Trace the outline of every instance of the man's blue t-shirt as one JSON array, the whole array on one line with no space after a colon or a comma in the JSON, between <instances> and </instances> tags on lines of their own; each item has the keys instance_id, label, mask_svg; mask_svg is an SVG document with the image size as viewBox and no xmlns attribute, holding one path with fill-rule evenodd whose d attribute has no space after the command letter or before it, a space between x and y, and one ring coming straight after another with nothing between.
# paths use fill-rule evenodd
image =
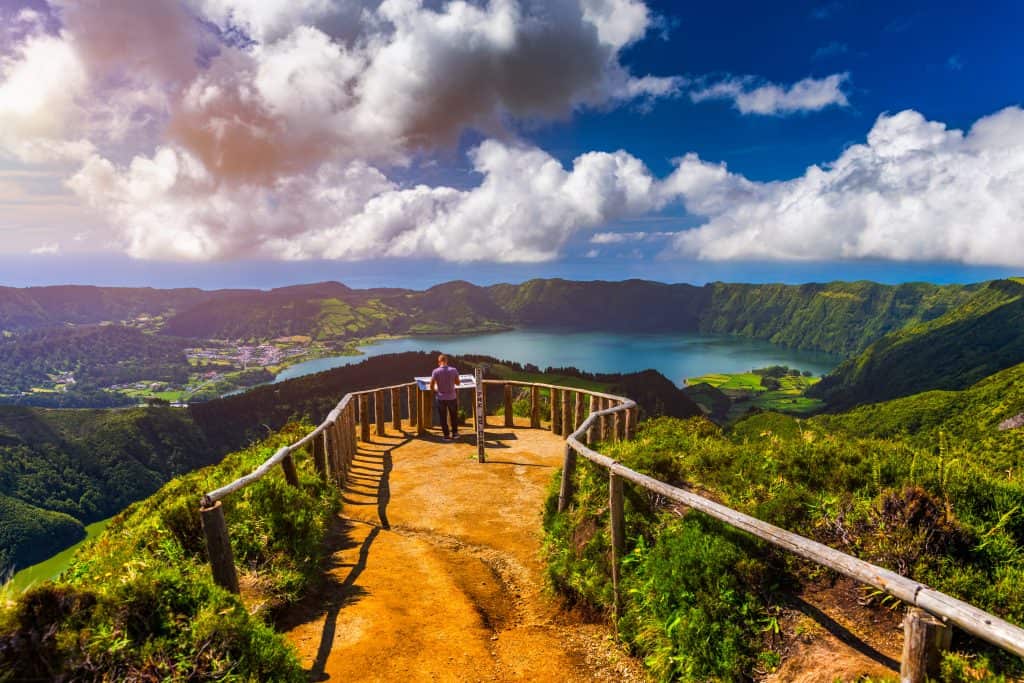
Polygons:
<instances>
[{"instance_id":1,"label":"man's blue t-shirt","mask_svg":"<svg viewBox=\"0 0 1024 683\"><path fill-rule=\"evenodd\" d=\"M456 368L449 366L442 366L433 370L432 374L432 378L437 388L437 393L436 395L439 400L452 400L456 398L456 379L460 376Z\"/></svg>"}]
</instances>

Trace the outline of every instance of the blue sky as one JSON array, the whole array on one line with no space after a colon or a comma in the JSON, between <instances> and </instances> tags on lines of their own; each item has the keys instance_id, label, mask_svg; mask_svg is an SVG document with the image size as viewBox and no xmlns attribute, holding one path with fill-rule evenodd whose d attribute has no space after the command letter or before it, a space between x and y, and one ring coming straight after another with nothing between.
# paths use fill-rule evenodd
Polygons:
<instances>
[{"instance_id":1,"label":"blue sky","mask_svg":"<svg viewBox=\"0 0 1024 683\"><path fill-rule=\"evenodd\" d=\"M169 286L271 286L330 278L365 286L424 286L456 276L482 283L559 276L581 279L644 277L669 281L800 281L842 279L972 281L1024 272L1024 119L1019 40L1024 12L1019 4L835 2L689 4L633 0L438 2L338 2L328 9L313 0L154 0L140 15L129 0L90 2L0 0L0 284L17 286L67 282Z\"/></svg>"}]
</instances>

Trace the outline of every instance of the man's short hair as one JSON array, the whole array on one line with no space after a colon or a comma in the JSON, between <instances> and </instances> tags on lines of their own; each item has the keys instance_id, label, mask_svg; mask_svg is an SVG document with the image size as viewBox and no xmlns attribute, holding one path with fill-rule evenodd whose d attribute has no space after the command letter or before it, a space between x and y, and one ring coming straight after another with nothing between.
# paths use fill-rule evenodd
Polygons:
<instances>
[{"instance_id":1,"label":"man's short hair","mask_svg":"<svg viewBox=\"0 0 1024 683\"><path fill-rule=\"evenodd\" d=\"M441 354L437 357L439 362L447 363L448 361L448 356L445 354Z\"/></svg>"}]
</instances>

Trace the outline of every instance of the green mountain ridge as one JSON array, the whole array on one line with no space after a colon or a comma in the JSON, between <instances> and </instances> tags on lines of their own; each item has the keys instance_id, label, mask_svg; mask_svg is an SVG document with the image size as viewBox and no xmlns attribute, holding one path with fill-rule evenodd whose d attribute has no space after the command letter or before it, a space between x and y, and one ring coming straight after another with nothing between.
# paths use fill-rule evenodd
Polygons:
<instances>
[{"instance_id":1,"label":"green mountain ridge","mask_svg":"<svg viewBox=\"0 0 1024 683\"><path fill-rule=\"evenodd\" d=\"M966 302L979 285L935 285L920 283L891 286L868 282L791 285L755 285L716 283L700 286L633 280L619 282L537 279L518 284L501 284L484 287L461 281L444 283L423 291L388 289L356 290L334 282L261 290L120 290L116 288L69 288L64 291L70 301L58 305L50 288L0 289L0 329L14 331L72 322L76 324L130 318L133 313L164 314L167 318L161 333L184 337L208 339L262 339L301 334L317 339L366 337L378 334L449 333L534 326L614 331L723 333L764 339L796 348L851 356L886 333L908 325L934 319Z\"/></svg>"},{"instance_id":2,"label":"green mountain ridge","mask_svg":"<svg viewBox=\"0 0 1024 683\"><path fill-rule=\"evenodd\" d=\"M809 395L824 399L833 410L909 395L932 389L962 389L993 373L1024 361L1024 285L1014 280L998 280L986 284L961 305L930 321L908 326L882 337L857 356L844 362L810 391Z\"/></svg>"}]
</instances>

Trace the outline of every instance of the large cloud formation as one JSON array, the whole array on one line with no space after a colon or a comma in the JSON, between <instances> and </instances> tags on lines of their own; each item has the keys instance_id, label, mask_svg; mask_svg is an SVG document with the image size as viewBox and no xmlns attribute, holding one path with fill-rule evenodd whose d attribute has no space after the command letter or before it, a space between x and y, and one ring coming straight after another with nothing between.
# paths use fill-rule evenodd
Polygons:
<instances>
[{"instance_id":1,"label":"large cloud formation","mask_svg":"<svg viewBox=\"0 0 1024 683\"><path fill-rule=\"evenodd\" d=\"M980 120L966 135L911 111L880 117L863 144L848 148L835 162L785 182L757 183L691 154L679 158L671 175L659 179L627 152L583 154L567 168L549 154L516 138L519 123L569 117L576 110L687 94L693 100L728 98L742 114L781 115L846 105L846 73L779 86L747 76L717 81L632 73L619 61L622 49L642 38L656 21L642 0L506 0L434 2L407 0L150 0L142 12L134 0L53 0L46 6L37 1L9 17L0 64L0 156L65 170L70 188L118 230L117 242L134 257L163 259L436 257L452 260L542 261L557 258L574 235L681 203L704 224L672 236L659 234L669 256L708 259L782 259L885 258L1023 264L1024 114L1014 107ZM414 185L394 180L472 128L487 138L469 153L478 184L468 187ZM625 241L601 236L594 244L612 245Z\"/></svg>"},{"instance_id":2,"label":"large cloud formation","mask_svg":"<svg viewBox=\"0 0 1024 683\"><path fill-rule=\"evenodd\" d=\"M800 178L778 183L752 183L721 168L715 177L699 190L677 186L689 209L709 220L699 228L681 233L674 240L674 254L712 260L746 259L807 260L877 258L901 260L943 261L1014 266L1024 265L1024 109L1010 107L978 120L966 134L925 118L913 110L878 117L864 144L853 145L824 169L813 165ZM684 160L675 177L681 183L688 174L681 170L693 160Z\"/></svg>"}]
</instances>

